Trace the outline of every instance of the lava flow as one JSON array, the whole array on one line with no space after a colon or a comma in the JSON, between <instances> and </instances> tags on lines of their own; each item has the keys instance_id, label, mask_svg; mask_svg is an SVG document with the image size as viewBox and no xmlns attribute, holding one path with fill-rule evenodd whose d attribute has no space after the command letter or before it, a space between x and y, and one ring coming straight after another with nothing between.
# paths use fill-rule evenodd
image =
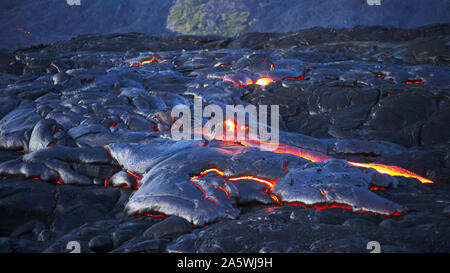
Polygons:
<instances>
[{"instance_id":1,"label":"lava flow","mask_svg":"<svg viewBox=\"0 0 450 273\"><path fill-rule=\"evenodd\" d=\"M423 81L419 79L420 80L410 80L402 81L403 84L412 85L416 84L419 85L423 85L424 83Z\"/></svg>"},{"instance_id":2,"label":"lava flow","mask_svg":"<svg viewBox=\"0 0 450 273\"><path fill-rule=\"evenodd\" d=\"M239 142L242 145L246 147L259 147L263 149L265 145L272 145L270 151L275 153L288 154L294 155L308 160L314 162L318 162L327 160L333 158L322 153L306 150L299 147L289 145L281 143L264 142L247 139ZM376 163L362 163L347 161L351 165L357 167L366 168L370 168L374 169L378 172L383 174L387 174L393 176L400 176L410 178L414 178L418 180L423 183L433 183L433 181L429 179L423 177L415 173L397 166L387 165ZM226 120L224 123L227 131L235 132L237 131L238 125L232 120ZM220 139L221 138L217 136L216 139Z\"/></svg>"},{"instance_id":3,"label":"lava flow","mask_svg":"<svg viewBox=\"0 0 450 273\"><path fill-rule=\"evenodd\" d=\"M161 59L157 57L153 57L147 60L142 61L139 63L133 64L132 66L134 67L143 65L148 64L149 64L156 61L156 62L160 62L165 60L166 59Z\"/></svg>"},{"instance_id":4,"label":"lava flow","mask_svg":"<svg viewBox=\"0 0 450 273\"><path fill-rule=\"evenodd\" d=\"M314 162L318 162L330 159L332 159L332 157L316 152L306 150L299 147L292 146L280 143L271 143L249 140L244 140L246 141L241 141L242 145L247 146L264 148L264 145L273 145L277 146L276 149L271 149L272 152L276 153L291 154L308 160ZM350 165L357 167L369 168L375 169L378 173L387 174L393 176L400 176L410 178L414 178L418 180L423 183L433 183L433 181L423 177L415 173L397 166L386 165L377 163L362 163L347 161Z\"/></svg>"},{"instance_id":5,"label":"lava flow","mask_svg":"<svg viewBox=\"0 0 450 273\"><path fill-rule=\"evenodd\" d=\"M201 171L199 175L190 177L191 179L200 178L209 173L214 172L220 176L230 181L235 181L248 180L253 181L264 184L269 188L266 191L266 192L271 188L278 179L277 180L273 180L261 178L260 177L247 175L247 176L227 177L225 177L224 172L216 168L212 168Z\"/></svg>"},{"instance_id":6,"label":"lava flow","mask_svg":"<svg viewBox=\"0 0 450 273\"><path fill-rule=\"evenodd\" d=\"M263 77L264 78L259 78L255 83L256 85L265 86L266 86L272 82L273 82L273 80L269 78Z\"/></svg>"},{"instance_id":7,"label":"lava flow","mask_svg":"<svg viewBox=\"0 0 450 273\"><path fill-rule=\"evenodd\" d=\"M274 153L289 154L303 158L312 162L318 162L328 160L334 158L321 153L300 148L300 147L293 146L281 143L275 143L252 140L245 138L247 139L237 142L246 147L257 147ZM435 183L431 180L423 177L415 173L397 166L380 164L378 163L362 163L347 161L352 166L363 168L371 168L380 173L392 176L399 176L409 178L414 178L423 183ZM224 123L226 131L237 132L237 128L240 128L235 121L227 119ZM223 140L219 135L215 135L215 139L219 140ZM267 145L271 146L271 149L263 149Z\"/></svg>"},{"instance_id":8,"label":"lava flow","mask_svg":"<svg viewBox=\"0 0 450 273\"><path fill-rule=\"evenodd\" d=\"M201 171L199 175L190 177L191 180L193 179L200 178L209 173L214 172L220 176L224 178L229 181L252 181L257 182L263 184L267 186L265 192L263 193L268 194L268 191L273 187L275 183L278 179L274 180L249 175L233 177L225 177L224 172L216 168L212 168ZM213 202L219 206L221 205L211 198L206 198L205 191L197 184L191 181L193 185L197 187L202 193L203 199L208 200ZM268 195L277 203L281 205L278 197L272 194ZM229 200L230 198L229 194L225 188L221 187L220 188L226 195Z\"/></svg>"},{"instance_id":9,"label":"lava flow","mask_svg":"<svg viewBox=\"0 0 450 273\"><path fill-rule=\"evenodd\" d=\"M191 180L193 179L200 178L209 173L214 172L220 176L224 178L229 181L252 181L260 183L266 185L267 187L264 193L267 194L269 190L273 187L275 183L278 179L275 180L267 179L255 176L247 175L243 176L231 177L225 177L224 172L216 168L211 168L209 169L203 170L199 175L190 177ZM193 184L202 191L204 199L205 199L205 192L203 190L200 186L196 184L191 181L191 183ZM226 188L221 187L220 189L225 192L226 195L228 199L230 199L229 194L225 189ZM271 193L269 196L276 202L278 203L278 197L274 196L273 197ZM214 200L210 200L210 198L206 198L207 199L216 203L217 204Z\"/></svg>"},{"instance_id":10,"label":"lava flow","mask_svg":"<svg viewBox=\"0 0 450 273\"><path fill-rule=\"evenodd\" d=\"M266 86L272 83L277 81L292 80L304 80L304 75L297 76L275 77L272 76L268 73L262 73L258 77L252 76L247 76L247 75L239 77L235 77L232 75L218 76L212 75L208 75L207 78L215 78L220 79L223 81L231 82L237 86L243 88L250 85Z\"/></svg>"},{"instance_id":11,"label":"lava flow","mask_svg":"<svg viewBox=\"0 0 450 273\"><path fill-rule=\"evenodd\" d=\"M266 185L267 187L264 193L268 195L274 202L281 206L300 206L304 208L323 209L335 208L353 210L353 207L346 204L330 203L324 203L318 204L308 205L298 202L294 202L290 203L286 202L282 202L278 196L272 193L269 193L269 190L273 188L275 184L279 179L273 180L263 178L255 176L249 176L226 177L224 174L224 172L216 168L210 168L200 172L200 174L195 176L191 176L190 179L200 178L209 173L213 172L229 181L254 181ZM211 198L210 197L206 198L206 194L204 190L197 184L191 181L191 183L201 191L204 200L208 200L214 202L216 205L221 206L218 202ZM386 187L376 186L371 186L368 190L375 191L382 190L386 190ZM226 195L229 200L230 198L229 194L225 188L216 186L215 188L220 188ZM397 211L391 215L401 215L406 213L408 211L404 210L405 211ZM361 213L372 214L374 213L368 210L360 209L359 212ZM320 193L325 196L325 192L321 190ZM390 216L389 214L384 216Z\"/></svg>"},{"instance_id":12,"label":"lava flow","mask_svg":"<svg viewBox=\"0 0 450 273\"><path fill-rule=\"evenodd\" d=\"M423 183L433 183L433 181L432 181L412 172L397 166L386 165L375 163L359 163L348 161L347 161L350 165L358 167L367 168L372 168L376 170L378 172L383 174L387 174L393 176L400 176L410 178L414 178L418 180Z\"/></svg>"}]
</instances>

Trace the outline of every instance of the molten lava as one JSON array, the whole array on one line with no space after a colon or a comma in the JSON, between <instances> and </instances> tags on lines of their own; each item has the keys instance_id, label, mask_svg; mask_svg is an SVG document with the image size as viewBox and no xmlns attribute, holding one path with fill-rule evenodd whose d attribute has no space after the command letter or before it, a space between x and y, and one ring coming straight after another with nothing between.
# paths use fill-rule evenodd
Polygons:
<instances>
[{"instance_id":1,"label":"molten lava","mask_svg":"<svg viewBox=\"0 0 450 273\"><path fill-rule=\"evenodd\" d=\"M376 163L360 163L352 162L348 161L349 164L353 166L367 168L372 168L376 170L378 172L383 174L387 174L393 176L400 176L409 178L409 177L417 179L423 183L433 183L433 181L432 181L412 172L396 166L385 165Z\"/></svg>"},{"instance_id":2,"label":"molten lava","mask_svg":"<svg viewBox=\"0 0 450 273\"><path fill-rule=\"evenodd\" d=\"M167 218L167 216L159 214L148 214L150 213L144 215L148 217L159 218L165 218L163 219ZM139 214L137 214L136 217L138 218L143 217Z\"/></svg>"},{"instance_id":3,"label":"molten lava","mask_svg":"<svg viewBox=\"0 0 450 273\"><path fill-rule=\"evenodd\" d=\"M199 175L190 177L191 179L200 178L207 174L211 172L214 172L220 176L230 181L237 181L248 180L253 181L264 184L270 189L278 179L277 180L273 180L262 178L255 176L249 176L251 175L245 176L229 177L225 177L224 172L216 168L211 168L205 170L201 172L200 173Z\"/></svg>"},{"instance_id":4,"label":"molten lava","mask_svg":"<svg viewBox=\"0 0 450 273\"><path fill-rule=\"evenodd\" d=\"M161 215L160 214L158 215L150 214L146 214L146 216L150 217L154 217L159 218L157 217L163 218L167 218L167 216Z\"/></svg>"},{"instance_id":5,"label":"molten lava","mask_svg":"<svg viewBox=\"0 0 450 273\"><path fill-rule=\"evenodd\" d=\"M157 57L153 57L147 60L142 61L139 63L131 65L134 67L139 66L141 66L147 64L149 64L153 62L160 62L165 60L166 59L161 59Z\"/></svg>"},{"instance_id":6,"label":"molten lava","mask_svg":"<svg viewBox=\"0 0 450 273\"><path fill-rule=\"evenodd\" d=\"M227 121L226 119L224 123L225 127L225 130L231 132L236 132L237 128L237 124L233 120L227 119Z\"/></svg>"},{"instance_id":7,"label":"molten lava","mask_svg":"<svg viewBox=\"0 0 450 273\"><path fill-rule=\"evenodd\" d=\"M229 178L226 180L233 181L249 180L257 182L264 184L270 188L271 187L272 187L275 182L276 181L261 178L254 176L241 176L237 177Z\"/></svg>"},{"instance_id":8,"label":"molten lava","mask_svg":"<svg viewBox=\"0 0 450 273\"><path fill-rule=\"evenodd\" d=\"M206 199L206 195L204 190L197 184L191 181L192 184L199 189L202 193L203 199Z\"/></svg>"},{"instance_id":9,"label":"molten lava","mask_svg":"<svg viewBox=\"0 0 450 273\"><path fill-rule=\"evenodd\" d=\"M255 83L256 85L265 86L266 86L272 82L273 82L273 80L269 78L259 78Z\"/></svg>"},{"instance_id":10,"label":"molten lava","mask_svg":"<svg viewBox=\"0 0 450 273\"><path fill-rule=\"evenodd\" d=\"M205 191L197 184L191 181L191 185L192 184L200 190L202 194L203 199L206 200L210 201L214 203L219 206L221 206L218 202L210 197L207 198L206 195ZM223 189L226 194L228 198L229 199L230 199L228 193L225 189ZM196 177L192 177L191 179L195 178Z\"/></svg>"},{"instance_id":11,"label":"molten lava","mask_svg":"<svg viewBox=\"0 0 450 273\"><path fill-rule=\"evenodd\" d=\"M249 181L247 180L253 181L267 185L267 189L263 192L269 195L270 198L276 203L281 206L300 206L304 208L324 209L335 208L354 210L351 206L345 204L331 203L327 203L325 202L320 204L306 205L302 203L296 202L291 203L285 202L284 203L280 201L279 197L269 191L275 184L278 179L274 180L266 179L254 176L225 177L224 172L216 168L212 168L201 171L199 175L190 177L192 179L199 178L209 173L213 172L224 178L229 181ZM221 206L218 202L213 199L209 197L207 198L204 190L197 184L191 181L192 184L198 188L202 192L203 200L208 200L215 203L216 205ZM383 187L371 186L369 189L373 191L378 190L387 190ZM214 187L223 190L229 200L231 198L225 188L216 186ZM393 215L403 215L408 211L395 211ZM360 213L373 214L373 212L362 209L361 208ZM320 190L320 195L325 196L327 192Z\"/></svg>"},{"instance_id":12,"label":"molten lava","mask_svg":"<svg viewBox=\"0 0 450 273\"><path fill-rule=\"evenodd\" d=\"M269 195L278 205L282 206L283 205L279 200L279 199L276 195L272 194L269 194Z\"/></svg>"},{"instance_id":13,"label":"molten lava","mask_svg":"<svg viewBox=\"0 0 450 273\"><path fill-rule=\"evenodd\" d=\"M388 188L384 187L378 186L371 186L369 189L369 190L374 191L380 191L378 190L384 191Z\"/></svg>"},{"instance_id":14,"label":"molten lava","mask_svg":"<svg viewBox=\"0 0 450 273\"><path fill-rule=\"evenodd\" d=\"M312 162L318 162L328 160L333 158L321 153L300 148L300 147L293 146L281 143L277 143L265 142L247 139L238 142L243 146L248 147L255 147L270 151L270 152L284 154L289 154L297 156L308 160ZM433 181L429 179L423 177L415 173L397 166L387 165L376 163L362 163L347 161L351 166L359 167L364 168L371 168L382 174L387 174L393 176L399 176L409 178L414 178L418 180L423 183L433 183ZM237 124L232 120L225 120L225 127L227 131L234 132L237 130ZM266 145L272 146L271 149L263 149ZM216 136L216 139L222 140L220 136Z\"/></svg>"},{"instance_id":15,"label":"molten lava","mask_svg":"<svg viewBox=\"0 0 450 273\"><path fill-rule=\"evenodd\" d=\"M138 175L128 170L126 170L127 173L133 176L138 180L141 180L141 177Z\"/></svg>"},{"instance_id":16,"label":"molten lava","mask_svg":"<svg viewBox=\"0 0 450 273\"><path fill-rule=\"evenodd\" d=\"M261 142L250 140L242 141L243 145L244 144L251 147L264 147L259 144L270 145L274 145L278 147L271 152L278 153L290 154L298 156L313 162L319 162L333 158L326 155L316 152L305 150L301 148L280 143L281 144L273 143ZM397 166L386 165L377 163L360 163L348 161L347 162L351 165L356 167L369 168L375 169L378 173L387 174L393 176L400 176L410 178L414 178L418 180L423 183L432 183L434 182L417 174Z\"/></svg>"},{"instance_id":17,"label":"molten lava","mask_svg":"<svg viewBox=\"0 0 450 273\"><path fill-rule=\"evenodd\" d=\"M422 85L425 83L421 80L405 80L407 81L402 81L403 84L412 85L416 84L421 85Z\"/></svg>"},{"instance_id":18,"label":"molten lava","mask_svg":"<svg viewBox=\"0 0 450 273\"><path fill-rule=\"evenodd\" d=\"M201 172L199 177L201 177L207 174L207 173L214 172L215 172L221 176L224 176L224 172L221 171L215 168L210 168L212 169L208 169Z\"/></svg>"},{"instance_id":19,"label":"molten lava","mask_svg":"<svg viewBox=\"0 0 450 273\"><path fill-rule=\"evenodd\" d=\"M293 76L292 72L289 76L282 77L284 76L279 74L278 72L273 74L269 73L263 73L259 74L258 78L252 75L244 75L228 74L224 76L211 75L207 75L207 78L212 79L221 79L222 81L226 81L234 83L237 87L245 88L245 86L252 85L266 86L273 82L278 81L282 81L291 79L292 80L304 80L304 75L297 76ZM270 68L270 71L274 71L273 63Z\"/></svg>"},{"instance_id":20,"label":"molten lava","mask_svg":"<svg viewBox=\"0 0 450 273\"><path fill-rule=\"evenodd\" d=\"M231 199L228 192L225 188L221 187L218 187L219 189L223 191L226 195L226 197L230 200Z\"/></svg>"},{"instance_id":21,"label":"molten lava","mask_svg":"<svg viewBox=\"0 0 450 273\"><path fill-rule=\"evenodd\" d=\"M231 82L235 84L237 86L243 88L248 85L249 85L253 84L253 80L249 78L246 78L245 81L231 79L231 78L224 77L220 77L221 80Z\"/></svg>"}]
</instances>

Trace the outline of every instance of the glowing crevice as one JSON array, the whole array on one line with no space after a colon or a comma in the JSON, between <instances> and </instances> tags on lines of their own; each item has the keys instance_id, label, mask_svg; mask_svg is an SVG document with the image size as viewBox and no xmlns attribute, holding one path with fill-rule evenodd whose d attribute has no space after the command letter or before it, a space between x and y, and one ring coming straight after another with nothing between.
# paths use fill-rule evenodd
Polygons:
<instances>
[{"instance_id":1,"label":"glowing crevice","mask_svg":"<svg viewBox=\"0 0 450 273\"><path fill-rule=\"evenodd\" d=\"M134 67L141 66L147 64L149 64L153 62L158 62L165 61L165 59L161 59L157 57L153 57L151 58L132 65Z\"/></svg>"},{"instance_id":2,"label":"glowing crevice","mask_svg":"<svg viewBox=\"0 0 450 273\"><path fill-rule=\"evenodd\" d=\"M138 175L128 170L126 170L126 172L134 177L138 180L141 180L141 177Z\"/></svg>"},{"instance_id":3,"label":"glowing crevice","mask_svg":"<svg viewBox=\"0 0 450 273\"><path fill-rule=\"evenodd\" d=\"M192 176L191 179L193 179L200 178L209 173L214 172L220 176L224 178L229 181L238 181L247 180L254 181L259 183L264 184L270 188L273 187L274 183L279 179L273 180L267 179L249 175L244 176L230 177L225 177L224 172L216 168L211 168L203 171L198 175L196 176Z\"/></svg>"},{"instance_id":4,"label":"glowing crevice","mask_svg":"<svg viewBox=\"0 0 450 273\"><path fill-rule=\"evenodd\" d=\"M421 80L405 80L407 81L402 81L403 84L411 85L415 85L415 84L419 85L423 85L425 83Z\"/></svg>"}]
</instances>

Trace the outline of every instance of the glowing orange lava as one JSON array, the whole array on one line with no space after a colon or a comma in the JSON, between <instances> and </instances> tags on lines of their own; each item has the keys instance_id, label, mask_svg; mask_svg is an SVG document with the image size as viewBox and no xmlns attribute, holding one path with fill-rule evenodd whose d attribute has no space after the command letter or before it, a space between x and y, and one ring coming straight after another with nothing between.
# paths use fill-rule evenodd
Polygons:
<instances>
[{"instance_id":1,"label":"glowing orange lava","mask_svg":"<svg viewBox=\"0 0 450 273\"><path fill-rule=\"evenodd\" d=\"M273 80L269 78L260 78L254 83L257 85L261 86L265 86L269 85L272 81L273 83Z\"/></svg>"},{"instance_id":2,"label":"glowing orange lava","mask_svg":"<svg viewBox=\"0 0 450 273\"><path fill-rule=\"evenodd\" d=\"M220 171L221 170L214 168L210 168L212 169L203 170L205 171L200 172L200 177L204 176L205 175L208 173L213 172L215 172L221 176L224 176L224 172Z\"/></svg>"},{"instance_id":3,"label":"glowing orange lava","mask_svg":"<svg viewBox=\"0 0 450 273\"><path fill-rule=\"evenodd\" d=\"M278 205L282 206L283 205L279 200L279 199L276 195L272 194L269 194L269 195Z\"/></svg>"},{"instance_id":4,"label":"glowing orange lava","mask_svg":"<svg viewBox=\"0 0 450 273\"><path fill-rule=\"evenodd\" d=\"M214 172L220 176L230 181L235 181L248 180L253 181L264 184L269 188L273 187L274 183L278 180L271 180L249 175L245 176L230 177L226 177L224 176L224 172L216 168L211 168L203 171L198 175L196 176L192 176L191 179L200 178L207 174L207 173Z\"/></svg>"},{"instance_id":5,"label":"glowing orange lava","mask_svg":"<svg viewBox=\"0 0 450 273\"><path fill-rule=\"evenodd\" d=\"M315 209L323 209L336 208L352 210L352 207L347 205L340 204L334 203L330 203L332 204L326 204L312 205L311 207Z\"/></svg>"},{"instance_id":6,"label":"glowing orange lava","mask_svg":"<svg viewBox=\"0 0 450 273\"><path fill-rule=\"evenodd\" d=\"M167 218L166 216L162 215L158 214L160 215L148 214L146 214L146 216L150 217L154 217Z\"/></svg>"},{"instance_id":7,"label":"glowing orange lava","mask_svg":"<svg viewBox=\"0 0 450 273\"><path fill-rule=\"evenodd\" d=\"M202 193L203 199L206 199L206 194L204 190L197 184L191 181L191 183L199 189Z\"/></svg>"},{"instance_id":8,"label":"glowing orange lava","mask_svg":"<svg viewBox=\"0 0 450 273\"><path fill-rule=\"evenodd\" d=\"M221 206L218 202L213 199L209 197L204 200L208 200L214 203L219 206Z\"/></svg>"},{"instance_id":9,"label":"glowing orange lava","mask_svg":"<svg viewBox=\"0 0 450 273\"><path fill-rule=\"evenodd\" d=\"M153 57L147 60L142 61L139 63L131 65L134 67L143 65L148 64L149 64L156 61L156 62L160 62L165 60L166 59L162 59L155 57Z\"/></svg>"},{"instance_id":10,"label":"glowing orange lava","mask_svg":"<svg viewBox=\"0 0 450 273\"><path fill-rule=\"evenodd\" d=\"M191 185L192 184L195 186L201 191L203 199L206 200L210 201L214 203L219 206L221 206L218 202L210 197L206 198L206 194L205 192L198 184L191 181ZM225 192L228 198L229 199L230 199L227 192L223 189ZM190 179L196 178L194 177Z\"/></svg>"},{"instance_id":11,"label":"glowing orange lava","mask_svg":"<svg viewBox=\"0 0 450 273\"><path fill-rule=\"evenodd\" d=\"M269 191L274 185L278 179L274 180L266 179L254 176L241 176L228 178L224 176L224 172L216 168L212 168L202 171L198 176L192 176L191 179L199 178L209 173L214 172L229 181L233 181L248 180L253 181L267 185L267 189L263 192L268 195L276 203L281 206L300 206L304 208L324 209L335 208L354 210L351 206L343 204L333 203L325 203L309 205L306 205L302 203L296 202L289 203L287 202L284 203L280 201L279 197L269 192ZM208 200L213 202L219 206L221 205L216 201L210 197L206 198L205 191L197 184L191 181L191 183L197 187L202 193L204 200ZM403 211L394 211L393 216L406 214L407 210ZM371 185L370 190L385 190L386 188L382 187L372 186ZM228 199L230 199L228 192L222 187L215 186L215 188L219 188L224 191ZM373 214L373 212L362 209L361 208L360 213ZM325 196L327 192L320 190L321 195ZM391 215L384 215L389 217Z\"/></svg>"},{"instance_id":12,"label":"glowing orange lava","mask_svg":"<svg viewBox=\"0 0 450 273\"><path fill-rule=\"evenodd\" d=\"M369 189L369 190L374 191L382 190L383 191L387 189L387 188L379 186L371 186Z\"/></svg>"},{"instance_id":13,"label":"glowing orange lava","mask_svg":"<svg viewBox=\"0 0 450 273\"><path fill-rule=\"evenodd\" d=\"M232 132L236 132L237 125L233 120L227 119L224 123L226 131Z\"/></svg>"},{"instance_id":14,"label":"glowing orange lava","mask_svg":"<svg viewBox=\"0 0 450 273\"><path fill-rule=\"evenodd\" d=\"M271 180L269 180L261 178L254 176L238 176L240 177L235 177L229 178L226 180L233 181L249 180L261 183L267 185L268 187L272 187L273 186L275 181Z\"/></svg>"},{"instance_id":15,"label":"glowing orange lava","mask_svg":"<svg viewBox=\"0 0 450 273\"><path fill-rule=\"evenodd\" d=\"M251 147L256 147L254 146L265 148L259 144L270 145L275 145L276 149L271 151L275 153L291 154L297 156L298 156L313 162L318 162L330 159L332 159L332 157L316 152L310 151L305 150L301 148L280 143L261 142L249 140L241 141ZM397 166L386 165L377 163L360 163L348 161L347 162L351 165L356 167L369 168L375 169L378 173L387 174L393 176L400 176L410 178L414 178L418 180L423 183L434 183L433 181L423 177L415 173L402 168Z\"/></svg>"},{"instance_id":16,"label":"glowing orange lava","mask_svg":"<svg viewBox=\"0 0 450 273\"><path fill-rule=\"evenodd\" d=\"M287 168L286 167L286 166L288 162L286 162L283 164L283 168L285 172L289 172Z\"/></svg>"},{"instance_id":17,"label":"glowing orange lava","mask_svg":"<svg viewBox=\"0 0 450 273\"><path fill-rule=\"evenodd\" d=\"M289 145L281 143L275 143L258 141L254 140L247 139L239 142L242 146L249 147L255 147L275 153L285 154L289 154L297 156L308 160L312 162L318 162L332 159L334 158L319 152L306 150L299 147ZM399 176L409 178L414 178L418 180L423 183L435 183L431 180L423 177L415 173L397 166L387 165L376 163L362 163L347 161L350 165L357 167L366 168L371 168L382 174L387 174L393 176ZM229 121L230 130L236 130L236 125L233 121ZM268 146L266 145L272 146L271 149L264 148Z\"/></svg>"},{"instance_id":18,"label":"glowing orange lava","mask_svg":"<svg viewBox=\"0 0 450 273\"><path fill-rule=\"evenodd\" d=\"M282 79L283 81L286 80L302 80L305 78L303 77L305 76L301 75L297 77L286 77Z\"/></svg>"},{"instance_id":19,"label":"glowing orange lava","mask_svg":"<svg viewBox=\"0 0 450 273\"><path fill-rule=\"evenodd\" d=\"M348 161L349 164L353 166L367 168L372 168L374 169L380 173L387 174L392 176L396 176L409 177L417 179L423 183L433 183L433 181L432 181L412 172L396 166L385 165L376 163L360 163L352 162Z\"/></svg>"},{"instance_id":20,"label":"glowing orange lava","mask_svg":"<svg viewBox=\"0 0 450 273\"><path fill-rule=\"evenodd\" d=\"M416 84L422 85L425 83L421 80L409 80L405 81L402 81L403 84L411 85Z\"/></svg>"},{"instance_id":21,"label":"glowing orange lava","mask_svg":"<svg viewBox=\"0 0 450 273\"><path fill-rule=\"evenodd\" d=\"M126 170L127 173L133 176L138 180L141 180L141 177L138 175L128 170Z\"/></svg>"},{"instance_id":22,"label":"glowing orange lava","mask_svg":"<svg viewBox=\"0 0 450 273\"><path fill-rule=\"evenodd\" d=\"M225 188L221 187L218 188L223 191L226 195L229 200L231 199L228 192Z\"/></svg>"},{"instance_id":23,"label":"glowing orange lava","mask_svg":"<svg viewBox=\"0 0 450 273\"><path fill-rule=\"evenodd\" d=\"M159 214L148 214L150 213L144 215L148 217L161 218L167 218L167 216ZM143 217L139 214L137 214L136 217L138 218Z\"/></svg>"}]
</instances>

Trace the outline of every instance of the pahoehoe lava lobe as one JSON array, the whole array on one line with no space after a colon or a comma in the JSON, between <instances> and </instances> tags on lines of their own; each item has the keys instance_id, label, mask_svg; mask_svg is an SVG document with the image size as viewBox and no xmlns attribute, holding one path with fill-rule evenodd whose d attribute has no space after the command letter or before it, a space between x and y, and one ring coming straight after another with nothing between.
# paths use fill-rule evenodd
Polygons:
<instances>
[{"instance_id":1,"label":"pahoehoe lava lobe","mask_svg":"<svg viewBox=\"0 0 450 273\"><path fill-rule=\"evenodd\" d=\"M448 250L446 230L449 199L450 135L447 129L450 120L449 57L449 25L435 25L413 30L396 29L384 32L373 32L373 26L347 30L315 29L287 34L245 34L234 38L183 36L157 38L139 34L85 35L66 41L4 53L0 57L0 236L6 237L6 243L0 240L0 250L61 252L70 240L83 242L83 251L171 251L213 251L212 245L221 245L220 251L235 251L213 237L228 228L249 238L258 233L281 238L287 242L302 242L290 249L276 246L275 239L250 247L246 251L321 251L327 242L318 241L319 234L350 236L354 231L359 234L355 244L378 237L403 249L410 247ZM225 141L220 134L209 140L175 140L169 131L178 118L171 117L172 107L183 104L193 110L195 98L201 98L204 106L214 104L224 109L226 105L279 105L280 143L275 148L269 143L247 139L234 142ZM252 125L228 121L225 125L226 130L250 130ZM290 230L301 221L310 235L292 238L299 230ZM248 245L243 237L236 245ZM170 227L171 223L180 223L179 228ZM198 132L198 124L194 124L194 133Z\"/></svg>"},{"instance_id":2,"label":"pahoehoe lava lobe","mask_svg":"<svg viewBox=\"0 0 450 273\"><path fill-rule=\"evenodd\" d=\"M344 161L338 160L330 160L317 163L311 163L302 168L294 170L285 176L276 183L271 192L277 196L281 202L285 202L288 204L299 203L312 207L321 204L325 206L334 204L338 206L349 207L354 211L374 213L385 215L389 215L400 214L407 211L405 207L394 203L377 195L370 191L371 185L380 186L397 186L397 180L392 177L378 174L374 171L370 171L365 173L352 167Z\"/></svg>"},{"instance_id":3,"label":"pahoehoe lava lobe","mask_svg":"<svg viewBox=\"0 0 450 273\"><path fill-rule=\"evenodd\" d=\"M257 148L245 147L235 144L221 143L215 147L214 142L205 147L196 143L187 147L176 142L171 141L165 144L166 148L160 155L157 150L139 160L142 154L131 152L136 148L125 144L118 145L117 150L113 146L109 148L112 155L127 154L118 161L122 166L130 162L147 162L147 166L127 164L128 169L146 174L140 182L139 190L135 192L126 206L126 212L130 215L161 214L181 216L198 227L225 218L237 218L239 205L251 203L275 204L280 202L305 204L309 206L339 204L347 206L358 212L363 211L386 215L402 214L406 208L378 196L369 190L370 186L397 187L397 178L378 173L374 170L364 170L354 167L342 160L329 160L318 163L307 164L308 160L297 158L290 154L284 154L261 151ZM145 151L150 149L156 144L151 142L139 148ZM291 166L298 166L286 172L284 162L290 162ZM206 171L205 175L195 175ZM159 141L158 145L165 145Z\"/></svg>"}]
</instances>

